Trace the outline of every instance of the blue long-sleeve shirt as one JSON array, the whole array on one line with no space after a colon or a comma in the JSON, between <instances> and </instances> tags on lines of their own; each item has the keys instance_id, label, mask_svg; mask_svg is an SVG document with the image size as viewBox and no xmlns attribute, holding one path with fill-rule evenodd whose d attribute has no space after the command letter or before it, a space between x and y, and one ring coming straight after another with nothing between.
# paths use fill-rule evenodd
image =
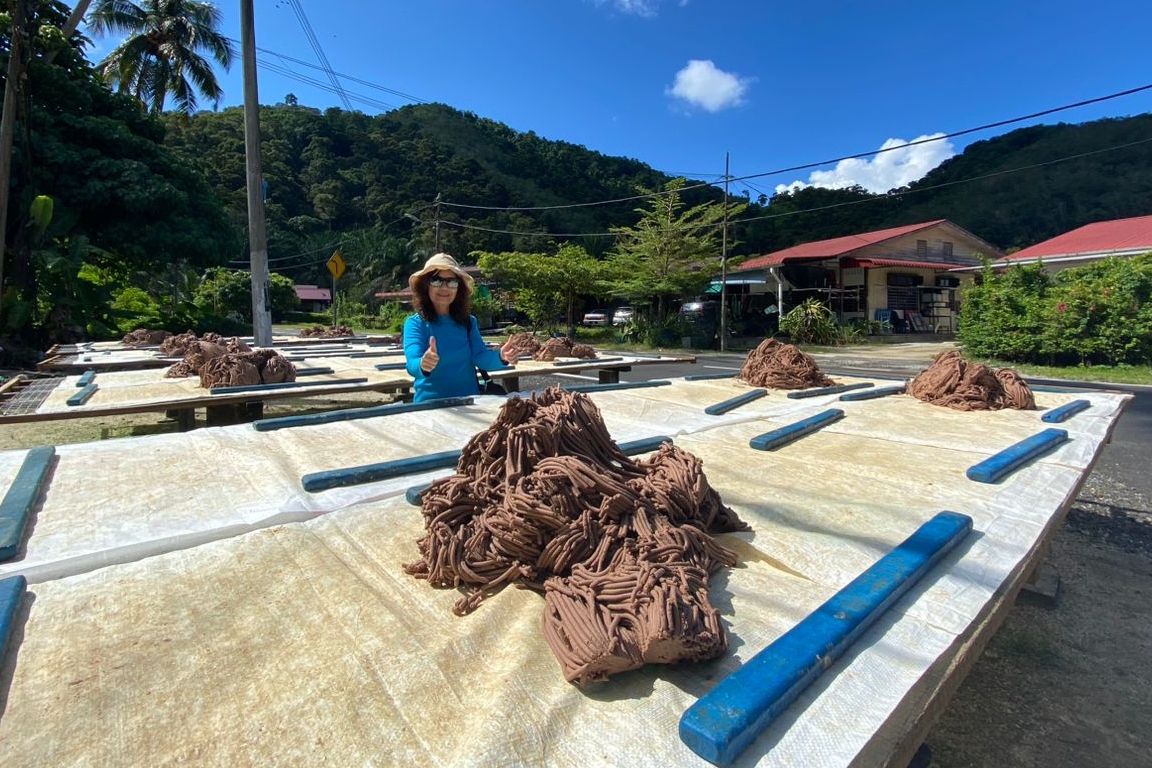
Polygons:
<instances>
[{"instance_id":1,"label":"blue long-sleeve shirt","mask_svg":"<svg viewBox=\"0 0 1152 768\"><path fill-rule=\"evenodd\" d=\"M497 351L488 348L480 335L475 316L469 316L469 326L466 330L448 316L441 316L429 323L418 314L414 314L405 321L403 335L407 371L414 379L414 403L437 398L471 396L479 393L476 369L493 370L507 367ZM421 358L429 347L430 337L436 338L439 362L430 374L425 374L420 367Z\"/></svg>"}]
</instances>

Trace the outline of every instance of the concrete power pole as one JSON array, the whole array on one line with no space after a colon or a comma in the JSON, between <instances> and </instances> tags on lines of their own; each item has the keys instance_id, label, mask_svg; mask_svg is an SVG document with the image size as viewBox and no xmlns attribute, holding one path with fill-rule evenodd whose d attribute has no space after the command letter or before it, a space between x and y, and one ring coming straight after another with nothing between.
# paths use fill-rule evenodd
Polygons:
<instances>
[{"instance_id":1,"label":"concrete power pole","mask_svg":"<svg viewBox=\"0 0 1152 768\"><path fill-rule=\"evenodd\" d=\"M24 0L16 0L13 14L9 62L3 104L3 113L0 119L0 191L0 295L3 291L3 267L5 251L11 168L11 152L14 138L15 124L15 115L19 98L20 84L23 78L23 63L22 36L24 31L25 13Z\"/></svg>"},{"instance_id":2,"label":"concrete power pole","mask_svg":"<svg viewBox=\"0 0 1152 768\"><path fill-rule=\"evenodd\" d=\"M725 179L723 209L722 244L721 269L721 295L720 318L720 351L726 351L727 347L727 276L726 262L727 258L728 208L729 173L729 153L725 154Z\"/></svg>"},{"instance_id":3,"label":"concrete power pole","mask_svg":"<svg viewBox=\"0 0 1152 768\"><path fill-rule=\"evenodd\" d=\"M253 4L252 0L241 0L241 37L243 64L246 176L249 231L252 308L254 343L266 347L272 345L268 258L262 188L262 172L260 154L259 110Z\"/></svg>"}]
</instances>

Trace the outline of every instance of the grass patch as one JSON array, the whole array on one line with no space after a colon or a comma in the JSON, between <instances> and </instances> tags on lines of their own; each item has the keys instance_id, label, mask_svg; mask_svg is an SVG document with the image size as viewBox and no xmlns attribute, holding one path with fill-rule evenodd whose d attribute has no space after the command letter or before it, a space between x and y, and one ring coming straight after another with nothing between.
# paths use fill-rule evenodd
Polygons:
<instances>
[{"instance_id":1,"label":"grass patch","mask_svg":"<svg viewBox=\"0 0 1152 768\"><path fill-rule=\"evenodd\" d=\"M1043 635L1019 629L1004 628L994 636L992 644L997 654L1008 659L1018 659L1042 668L1056 668L1062 665L1063 661L1058 650L1049 638Z\"/></svg>"},{"instance_id":2,"label":"grass patch","mask_svg":"<svg viewBox=\"0 0 1152 768\"><path fill-rule=\"evenodd\" d=\"M989 364L999 367L1013 367L1025 377L1088 381L1106 383L1152 385L1152 366L1133 366L1129 365L1109 366L1086 366L1064 367L1024 365L1015 365L994 361Z\"/></svg>"}]
</instances>

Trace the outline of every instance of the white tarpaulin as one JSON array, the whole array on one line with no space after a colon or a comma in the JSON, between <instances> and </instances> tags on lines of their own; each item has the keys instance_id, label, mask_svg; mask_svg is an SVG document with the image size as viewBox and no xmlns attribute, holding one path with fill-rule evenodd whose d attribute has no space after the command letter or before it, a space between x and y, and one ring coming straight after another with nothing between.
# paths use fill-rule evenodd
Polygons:
<instances>
[{"instance_id":1,"label":"white tarpaulin","mask_svg":"<svg viewBox=\"0 0 1152 768\"><path fill-rule=\"evenodd\" d=\"M720 679L785 632L943 508L972 516L975 532L872 628L742 755L738 765L837 766L878 762L898 743L989 613L1020 580L1104 443L1126 395L1038 393L1042 409L1084 397L1094 406L1064 424L1072 440L995 484L974 483L963 475L968 467L1045 427L1040 412L955 413L901 396L856 402L789 400L780 391L719 417L701 417L703 408L736 393L732 382L675 382L673 386L593 394L618 442L665 433L703 460L708 481L753 529L720 538L739 555L739 566L713 576L709 592L730 633L730 651L713 662L639 670L582 691L566 683L540 632L542 597L530 591L508 587L462 619L450 611L459 595L406 576L401 565L416 560L422 516L399 495L419 478L324 493L348 494L326 504L290 487L300 473L341 466L332 454L383 458L455 448L494 417L499 401L488 399L466 408L267 433L237 427L60 449L60 459L29 541L30 555L39 536L55 531L50 559L72 551L161 541L179 531L219 529L301 507L330 514L31 585L4 669L8 700L0 720L0 752L6 766L119 765L549 765L706 765L676 737L679 716ZM143 502L134 468L141 463L177 465L195 454L226 469L203 503L163 504L160 490ZM844 408L845 419L774 452L751 451L748 439L828 407ZM166 489L166 498L192 498L194 486L181 479ZM110 453L134 448L135 463L114 465ZM0 473L19 465L0 453Z\"/></svg>"}]
</instances>

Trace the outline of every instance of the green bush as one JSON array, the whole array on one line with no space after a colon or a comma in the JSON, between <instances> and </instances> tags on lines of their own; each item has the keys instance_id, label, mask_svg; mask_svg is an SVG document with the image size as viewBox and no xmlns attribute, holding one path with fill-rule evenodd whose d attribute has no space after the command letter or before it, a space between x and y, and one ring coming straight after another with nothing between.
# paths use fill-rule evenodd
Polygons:
<instances>
[{"instance_id":1,"label":"green bush","mask_svg":"<svg viewBox=\"0 0 1152 768\"><path fill-rule=\"evenodd\" d=\"M1152 253L1136 257L1114 257L1081 267L1069 268L1049 277L1041 264L1013 266L998 275L985 267L982 283L963 291L957 339L969 356L1046 365L1144 365L1152 363Z\"/></svg>"},{"instance_id":2,"label":"green bush","mask_svg":"<svg viewBox=\"0 0 1152 768\"><path fill-rule=\"evenodd\" d=\"M788 335L793 342L802 344L833 345L839 341L841 332L829 308L816 299L810 298L792 309L780 319L779 328L780 332Z\"/></svg>"}]
</instances>

